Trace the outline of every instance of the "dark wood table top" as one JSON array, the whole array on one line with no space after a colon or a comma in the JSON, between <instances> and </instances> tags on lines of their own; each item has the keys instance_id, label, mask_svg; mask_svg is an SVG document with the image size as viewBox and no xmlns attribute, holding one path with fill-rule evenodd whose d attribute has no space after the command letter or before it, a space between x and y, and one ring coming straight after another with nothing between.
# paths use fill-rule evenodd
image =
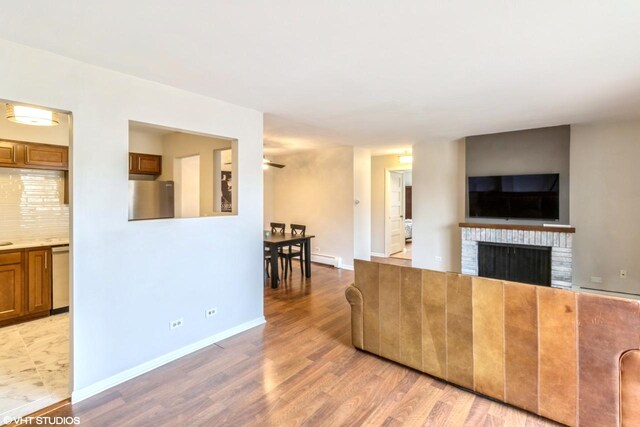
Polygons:
<instances>
[{"instance_id":1,"label":"dark wood table top","mask_svg":"<svg viewBox=\"0 0 640 427\"><path fill-rule=\"evenodd\" d=\"M280 233L273 234L273 232L269 238L263 236L264 244L275 244L291 242L298 241L306 239L314 238L314 235L306 234L303 236L299 234L297 235L292 235L291 233L279 234Z\"/></svg>"}]
</instances>

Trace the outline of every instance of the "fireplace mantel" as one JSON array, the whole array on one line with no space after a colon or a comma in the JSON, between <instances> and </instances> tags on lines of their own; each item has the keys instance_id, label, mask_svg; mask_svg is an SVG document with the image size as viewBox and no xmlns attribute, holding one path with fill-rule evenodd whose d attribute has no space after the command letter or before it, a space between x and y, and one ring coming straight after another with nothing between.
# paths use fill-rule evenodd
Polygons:
<instances>
[{"instance_id":1,"label":"fireplace mantel","mask_svg":"<svg viewBox=\"0 0 640 427\"><path fill-rule=\"evenodd\" d=\"M568 233L575 233L575 227L534 225L505 224L495 224L473 223L459 223L459 227L464 228L473 228L496 229L514 230L537 231L551 232Z\"/></svg>"},{"instance_id":2,"label":"fireplace mantel","mask_svg":"<svg viewBox=\"0 0 640 427\"><path fill-rule=\"evenodd\" d=\"M460 223L462 243L461 261L463 274L478 276L478 242L489 242L514 245L551 247L551 287L570 288L572 284L572 245L575 228L571 227L537 226L532 225Z\"/></svg>"}]
</instances>

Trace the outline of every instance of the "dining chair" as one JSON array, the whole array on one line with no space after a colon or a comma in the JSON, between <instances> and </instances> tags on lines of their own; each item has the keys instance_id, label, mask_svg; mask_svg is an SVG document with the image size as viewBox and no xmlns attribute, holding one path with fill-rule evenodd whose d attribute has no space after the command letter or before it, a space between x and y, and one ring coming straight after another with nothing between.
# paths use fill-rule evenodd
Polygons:
<instances>
[{"instance_id":1,"label":"dining chair","mask_svg":"<svg viewBox=\"0 0 640 427\"><path fill-rule=\"evenodd\" d=\"M286 224L284 223L280 223L272 222L270 223L271 229L271 233L274 234L285 234Z\"/></svg>"},{"instance_id":2,"label":"dining chair","mask_svg":"<svg viewBox=\"0 0 640 427\"><path fill-rule=\"evenodd\" d=\"M271 222L270 225L272 234L285 234L286 224L282 223ZM271 258L271 253L269 248L265 246L264 251L265 272L266 278L270 278L269 270ZM275 274L272 271L271 274Z\"/></svg>"},{"instance_id":3,"label":"dining chair","mask_svg":"<svg viewBox=\"0 0 640 427\"><path fill-rule=\"evenodd\" d=\"M266 248L265 247L264 254L264 271L265 279L270 277L269 269L271 261L271 256L270 251Z\"/></svg>"},{"instance_id":4,"label":"dining chair","mask_svg":"<svg viewBox=\"0 0 640 427\"><path fill-rule=\"evenodd\" d=\"M288 271L292 271L292 258L299 258L300 262L301 275L304 275L304 242L299 243L293 244L283 248L279 255L281 262L281 266L284 262L284 278L287 279L288 275ZM291 224L291 232L292 236L305 236L306 226L298 224Z\"/></svg>"}]
</instances>

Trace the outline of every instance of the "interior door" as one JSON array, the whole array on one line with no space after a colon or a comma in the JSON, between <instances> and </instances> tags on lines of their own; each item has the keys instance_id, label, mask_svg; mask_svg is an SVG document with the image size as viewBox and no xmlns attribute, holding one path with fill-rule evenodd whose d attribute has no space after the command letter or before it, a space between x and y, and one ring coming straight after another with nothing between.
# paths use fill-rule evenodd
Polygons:
<instances>
[{"instance_id":1,"label":"interior door","mask_svg":"<svg viewBox=\"0 0 640 427\"><path fill-rule=\"evenodd\" d=\"M405 246L404 227L404 208L403 204L404 194L404 176L402 172L390 171L388 176L386 192L385 198L386 202L386 219L385 223L386 233L386 256L403 251Z\"/></svg>"}]
</instances>

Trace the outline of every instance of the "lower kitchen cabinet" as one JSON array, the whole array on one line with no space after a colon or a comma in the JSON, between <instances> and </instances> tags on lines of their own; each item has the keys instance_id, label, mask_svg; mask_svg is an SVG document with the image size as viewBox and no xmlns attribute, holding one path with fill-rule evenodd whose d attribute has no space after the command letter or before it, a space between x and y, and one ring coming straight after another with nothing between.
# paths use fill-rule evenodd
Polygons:
<instances>
[{"instance_id":1,"label":"lower kitchen cabinet","mask_svg":"<svg viewBox=\"0 0 640 427\"><path fill-rule=\"evenodd\" d=\"M51 254L51 248L39 248L8 252L0 252L0 325L18 322L48 315L51 308L51 289L52 285Z\"/></svg>"},{"instance_id":2,"label":"lower kitchen cabinet","mask_svg":"<svg viewBox=\"0 0 640 427\"><path fill-rule=\"evenodd\" d=\"M16 318L24 315L24 286L22 260L22 255L20 251L14 253L0 254L0 321Z\"/></svg>"},{"instance_id":3,"label":"lower kitchen cabinet","mask_svg":"<svg viewBox=\"0 0 640 427\"><path fill-rule=\"evenodd\" d=\"M28 313L35 313L45 311L49 311L51 307L51 253L50 249L39 249L37 250L27 250L27 257L28 307Z\"/></svg>"}]
</instances>

